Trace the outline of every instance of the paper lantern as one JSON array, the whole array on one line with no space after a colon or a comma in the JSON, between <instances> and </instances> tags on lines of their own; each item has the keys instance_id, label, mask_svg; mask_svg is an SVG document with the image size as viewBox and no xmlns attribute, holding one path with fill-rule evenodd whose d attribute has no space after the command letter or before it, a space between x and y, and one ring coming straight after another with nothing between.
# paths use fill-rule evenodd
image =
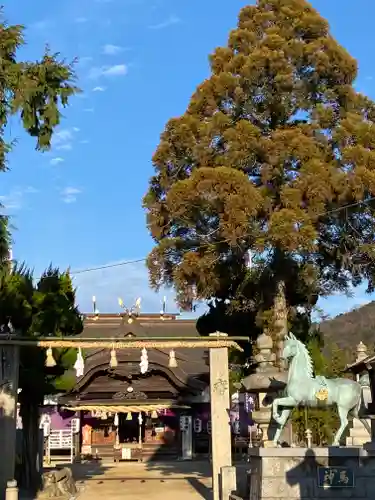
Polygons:
<instances>
[{"instance_id":1,"label":"paper lantern","mask_svg":"<svg viewBox=\"0 0 375 500\"><path fill-rule=\"evenodd\" d=\"M202 430L202 420L199 418L195 418L194 421L194 432L196 433L200 433Z\"/></svg>"}]
</instances>

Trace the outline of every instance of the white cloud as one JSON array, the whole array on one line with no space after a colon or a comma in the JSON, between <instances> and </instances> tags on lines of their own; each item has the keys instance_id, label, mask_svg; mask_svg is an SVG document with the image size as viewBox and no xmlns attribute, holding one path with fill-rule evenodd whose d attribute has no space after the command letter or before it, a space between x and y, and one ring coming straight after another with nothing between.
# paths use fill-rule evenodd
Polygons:
<instances>
[{"instance_id":1,"label":"white cloud","mask_svg":"<svg viewBox=\"0 0 375 500\"><path fill-rule=\"evenodd\" d=\"M50 164L53 166L55 166L65 161L64 160L62 157L56 157L50 160Z\"/></svg>"},{"instance_id":2,"label":"white cloud","mask_svg":"<svg viewBox=\"0 0 375 500\"><path fill-rule=\"evenodd\" d=\"M107 44L105 45L104 45L102 50L103 54L108 55L116 55L123 51L124 50L122 47L115 45L111 44Z\"/></svg>"},{"instance_id":3,"label":"white cloud","mask_svg":"<svg viewBox=\"0 0 375 500\"><path fill-rule=\"evenodd\" d=\"M59 146L56 147L57 150L63 150L68 151L72 150L72 145L68 143L69 144L63 144Z\"/></svg>"},{"instance_id":4,"label":"white cloud","mask_svg":"<svg viewBox=\"0 0 375 500\"><path fill-rule=\"evenodd\" d=\"M31 194L35 194L39 192L37 189L32 186L28 186L24 187L18 187L14 188L8 193L0 196L0 203L3 207L6 212L13 212L19 210L24 206L25 202L25 196Z\"/></svg>"},{"instance_id":5,"label":"white cloud","mask_svg":"<svg viewBox=\"0 0 375 500\"><path fill-rule=\"evenodd\" d=\"M32 186L28 186L22 190L26 194L34 194L39 193L39 190Z\"/></svg>"},{"instance_id":6,"label":"white cloud","mask_svg":"<svg viewBox=\"0 0 375 500\"><path fill-rule=\"evenodd\" d=\"M54 133L52 140L52 146L56 146L60 144L68 142L72 140L72 133L70 129L60 129Z\"/></svg>"},{"instance_id":7,"label":"white cloud","mask_svg":"<svg viewBox=\"0 0 375 500\"><path fill-rule=\"evenodd\" d=\"M74 138L75 133L79 131L79 128L75 127L69 129L61 129L54 133L52 140L52 147L57 150L63 150L68 151L72 150L72 145Z\"/></svg>"},{"instance_id":8,"label":"white cloud","mask_svg":"<svg viewBox=\"0 0 375 500\"><path fill-rule=\"evenodd\" d=\"M23 198L22 193L17 191L13 191L6 195L0 195L0 202L6 211L15 211L21 209L23 204Z\"/></svg>"},{"instance_id":9,"label":"white cloud","mask_svg":"<svg viewBox=\"0 0 375 500\"><path fill-rule=\"evenodd\" d=\"M121 297L126 307L131 307L139 296L142 299L141 308L142 313L159 313L161 309L163 296L167 296L167 312L177 312L177 307L175 303L173 290L163 290L157 293L150 289L149 285L147 269L144 262L136 262L121 266L117 266L116 262L108 264L111 267L104 269L73 275L74 280L74 284L77 288L77 297L78 303L82 312L92 312L92 304L91 299L94 294L96 296L97 306L100 312L121 312L118 303L118 298ZM93 268L96 265L87 267Z\"/></svg>"},{"instance_id":10,"label":"white cloud","mask_svg":"<svg viewBox=\"0 0 375 500\"><path fill-rule=\"evenodd\" d=\"M95 92L103 92L107 89L106 88L101 86L97 86L93 88L92 91Z\"/></svg>"},{"instance_id":11,"label":"white cloud","mask_svg":"<svg viewBox=\"0 0 375 500\"><path fill-rule=\"evenodd\" d=\"M128 70L127 66L124 64L117 64L119 65L108 66L104 66L99 68L95 67L91 69L89 74L89 78L94 79L96 79L102 77L107 77L122 76L127 74Z\"/></svg>"},{"instance_id":12,"label":"white cloud","mask_svg":"<svg viewBox=\"0 0 375 500\"><path fill-rule=\"evenodd\" d=\"M64 203L70 204L75 202L77 201L77 197L81 192L81 190L77 188L73 187L65 187L61 192L62 199Z\"/></svg>"},{"instance_id":13,"label":"white cloud","mask_svg":"<svg viewBox=\"0 0 375 500\"><path fill-rule=\"evenodd\" d=\"M77 299L81 312L92 312L91 296L95 295L97 299L97 306L100 312L120 312L118 304L118 297L122 298L127 307L131 307L137 298L142 297L142 313L158 313L161 308L161 302L164 294L167 298L167 312L178 312L178 308L175 303L175 295L173 289L163 289L156 293L150 289L147 269L144 261L138 262L130 262L125 265L120 265L121 261L107 263L107 268L76 274L72 272L74 283L77 288ZM318 305L332 317L350 310L357 305L363 305L375 299L374 294L368 296L365 292L365 286L359 286L352 297L348 297L341 295L333 296L326 299L320 299ZM205 312L206 308L203 303L195 313L180 315L184 317L193 318L199 316ZM85 266L90 269L98 267L101 263ZM124 258L122 262L128 260Z\"/></svg>"},{"instance_id":14,"label":"white cloud","mask_svg":"<svg viewBox=\"0 0 375 500\"><path fill-rule=\"evenodd\" d=\"M174 289L162 289L157 293L150 289L147 269L144 261L138 262L132 262L125 258L121 261L107 263L104 268L87 272L75 274L74 269L72 272L74 283L77 288L77 299L81 312L92 312L92 304L91 299L94 294L97 300L97 306L100 312L105 313L120 312L118 304L118 297L122 298L127 307L131 307L137 298L142 297L142 313L158 313L161 308L161 302L164 294L167 298L167 313L179 312L175 300ZM337 295L324 299L319 300L318 305L332 317L349 311L357 305L363 305L375 299L374 294L369 295L365 293L365 286L360 286L353 290L353 296ZM182 313L181 317L193 318L201 315L207 310L205 305L201 304L195 313ZM100 266L101 262L86 266L89 270ZM129 262L125 265L120 264L125 261Z\"/></svg>"},{"instance_id":15,"label":"white cloud","mask_svg":"<svg viewBox=\"0 0 375 500\"><path fill-rule=\"evenodd\" d=\"M51 22L48 20L40 20L30 25L30 28L34 29L38 31L44 30L51 26Z\"/></svg>"},{"instance_id":16,"label":"white cloud","mask_svg":"<svg viewBox=\"0 0 375 500\"><path fill-rule=\"evenodd\" d=\"M127 73L127 67L125 64L121 64L119 65L115 65L107 68L103 71L103 75L105 76L109 76L126 75Z\"/></svg>"},{"instance_id":17,"label":"white cloud","mask_svg":"<svg viewBox=\"0 0 375 500\"><path fill-rule=\"evenodd\" d=\"M176 17L178 16L171 15L169 18L162 22L154 25L149 26L150 30L151 29L157 30L164 29L173 25L178 24L181 22L180 18Z\"/></svg>"},{"instance_id":18,"label":"white cloud","mask_svg":"<svg viewBox=\"0 0 375 500\"><path fill-rule=\"evenodd\" d=\"M317 305L321 309L330 317L334 317L340 314L348 312L356 307L360 307L370 302L375 299L374 294L366 294L366 285L361 285L352 289L350 295L340 294L335 294L326 298L320 298Z\"/></svg>"},{"instance_id":19,"label":"white cloud","mask_svg":"<svg viewBox=\"0 0 375 500\"><path fill-rule=\"evenodd\" d=\"M81 66L83 66L93 61L93 57L89 56L86 56L78 58L78 64Z\"/></svg>"}]
</instances>

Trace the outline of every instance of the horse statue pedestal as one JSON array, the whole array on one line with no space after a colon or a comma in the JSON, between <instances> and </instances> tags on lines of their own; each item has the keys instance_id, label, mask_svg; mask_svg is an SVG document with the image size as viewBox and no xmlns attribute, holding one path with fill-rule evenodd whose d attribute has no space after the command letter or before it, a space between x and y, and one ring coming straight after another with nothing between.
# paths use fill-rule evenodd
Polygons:
<instances>
[{"instance_id":1,"label":"horse statue pedestal","mask_svg":"<svg viewBox=\"0 0 375 500\"><path fill-rule=\"evenodd\" d=\"M250 468L249 476L250 482L250 500L284 500L301 499L306 500L354 498L358 500L369 500L374 498L375 484L375 449L329 447L325 448L249 448Z\"/></svg>"}]
</instances>

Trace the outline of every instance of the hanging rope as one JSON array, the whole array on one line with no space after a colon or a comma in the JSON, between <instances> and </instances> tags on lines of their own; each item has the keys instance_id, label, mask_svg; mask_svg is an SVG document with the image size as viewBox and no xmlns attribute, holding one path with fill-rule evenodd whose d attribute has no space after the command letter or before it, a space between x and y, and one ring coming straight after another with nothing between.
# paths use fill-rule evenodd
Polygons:
<instances>
[{"instance_id":1,"label":"hanging rope","mask_svg":"<svg viewBox=\"0 0 375 500\"><path fill-rule=\"evenodd\" d=\"M211 338L203 341L180 341L172 340L166 341L130 340L125 342L121 341L107 340L100 341L84 340L69 340L65 339L59 340L38 340L34 341L24 340L8 340L4 342L9 345L28 346L36 346L47 349L50 348L75 348L79 347L84 349L100 347L110 349L170 349L193 348L232 348L242 352L244 350L233 340L215 340Z\"/></svg>"},{"instance_id":2,"label":"hanging rope","mask_svg":"<svg viewBox=\"0 0 375 500\"><path fill-rule=\"evenodd\" d=\"M72 411L89 411L93 412L97 411L111 413L115 414L118 413L126 413L130 412L134 413L145 412L151 412L159 410L179 408L177 409L188 409L191 407L186 405L170 404L166 404L160 403L160 404L124 405L91 405L73 406L65 405L64 409Z\"/></svg>"}]
</instances>

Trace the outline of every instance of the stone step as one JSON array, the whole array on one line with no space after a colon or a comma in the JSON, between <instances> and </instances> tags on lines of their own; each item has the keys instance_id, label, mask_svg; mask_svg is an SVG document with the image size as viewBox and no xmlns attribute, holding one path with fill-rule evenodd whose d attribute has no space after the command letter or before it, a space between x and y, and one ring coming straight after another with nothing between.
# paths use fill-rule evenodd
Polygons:
<instances>
[{"instance_id":1,"label":"stone step","mask_svg":"<svg viewBox=\"0 0 375 500\"><path fill-rule=\"evenodd\" d=\"M142 458L145 460L151 460L155 459L159 460L164 459L177 459L180 455L178 448L164 447L152 444L148 446L144 445L142 449ZM104 459L109 458L113 458L113 446L107 446L99 445L97 446L93 446L92 450L94 457L96 454L97 449L97 457Z\"/></svg>"}]
</instances>

